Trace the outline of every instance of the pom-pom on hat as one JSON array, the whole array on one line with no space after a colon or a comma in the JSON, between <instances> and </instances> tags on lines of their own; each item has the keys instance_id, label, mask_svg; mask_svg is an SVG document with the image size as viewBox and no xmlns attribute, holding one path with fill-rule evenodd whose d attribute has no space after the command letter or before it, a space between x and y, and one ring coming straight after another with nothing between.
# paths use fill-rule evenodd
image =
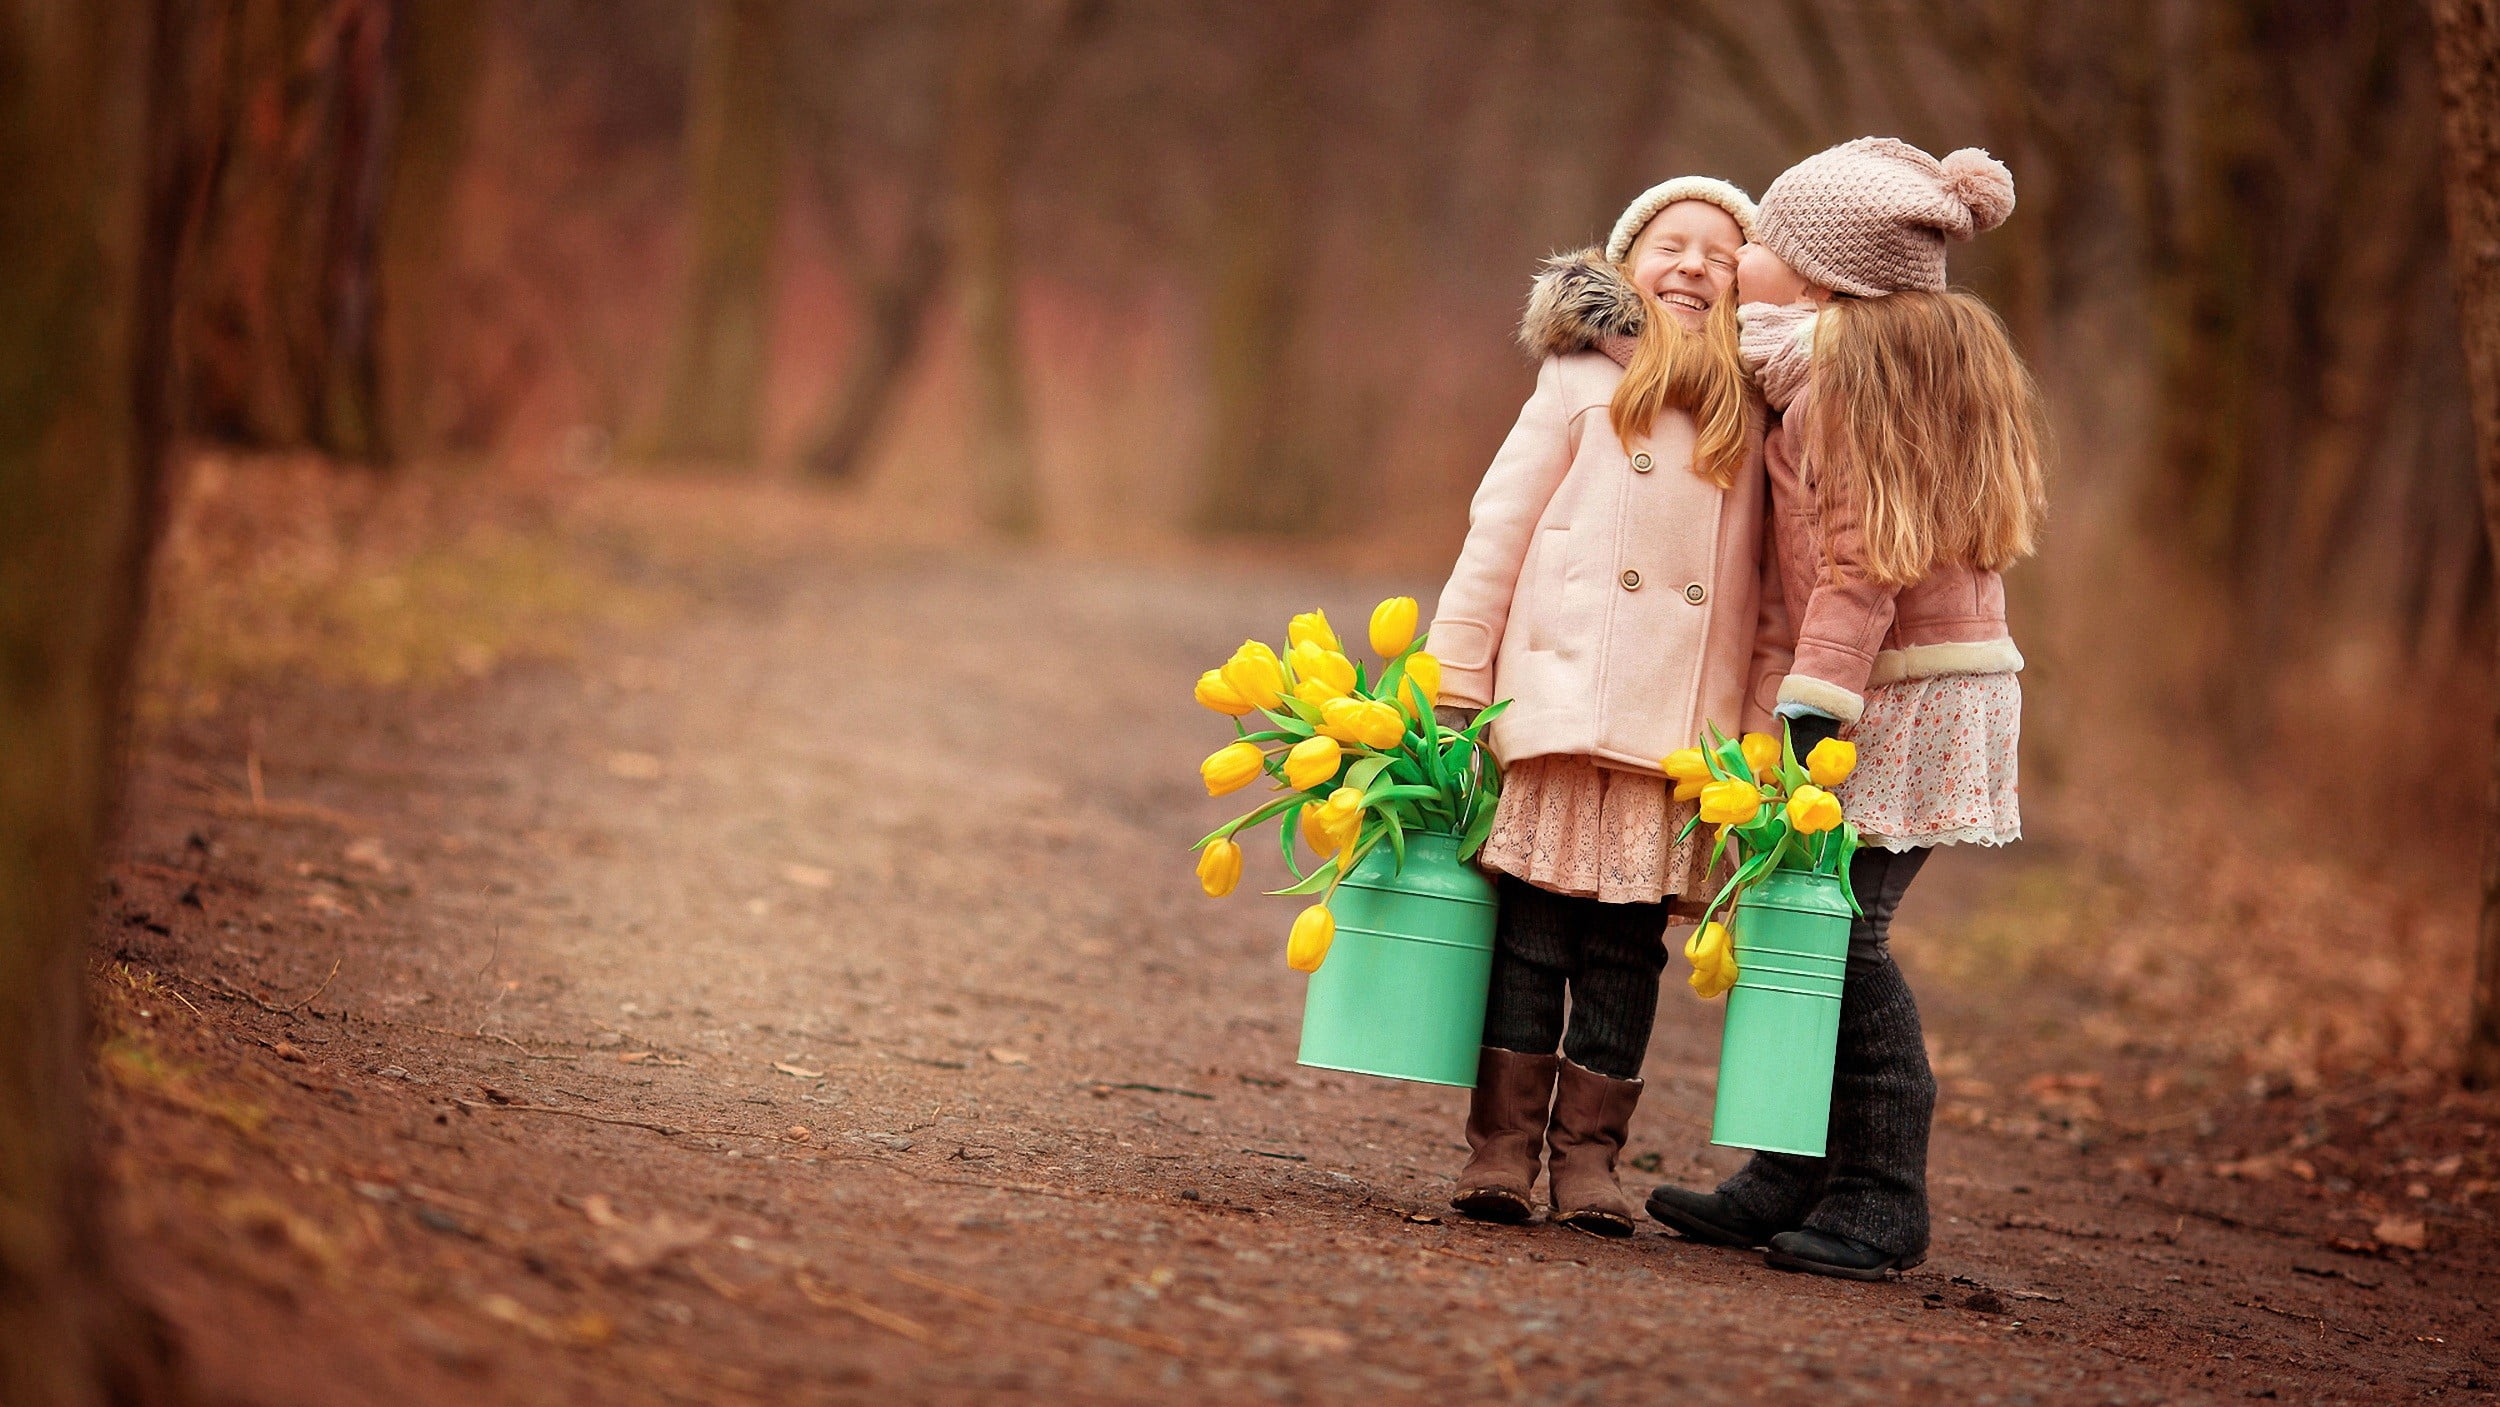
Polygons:
<instances>
[{"instance_id":1,"label":"pom-pom on hat","mask_svg":"<svg viewBox=\"0 0 2500 1407\"><path fill-rule=\"evenodd\" d=\"M1905 290L1942 290L1946 285L1946 245L2000 225L2015 208L2013 177L2004 165L1976 147L1956 150L1941 160L1897 138L1867 137L1839 145L1801 161L1777 178L1763 196L1752 238L1811 281L1841 293L1869 297Z\"/></svg>"},{"instance_id":2,"label":"pom-pom on hat","mask_svg":"<svg viewBox=\"0 0 2500 1407\"><path fill-rule=\"evenodd\" d=\"M1605 247L1607 260L1621 265L1643 228L1666 206L1684 200L1700 200L1723 209L1735 220L1745 240L1755 239L1756 204L1739 186L1707 176L1680 176L1654 186L1633 201L1620 216Z\"/></svg>"}]
</instances>

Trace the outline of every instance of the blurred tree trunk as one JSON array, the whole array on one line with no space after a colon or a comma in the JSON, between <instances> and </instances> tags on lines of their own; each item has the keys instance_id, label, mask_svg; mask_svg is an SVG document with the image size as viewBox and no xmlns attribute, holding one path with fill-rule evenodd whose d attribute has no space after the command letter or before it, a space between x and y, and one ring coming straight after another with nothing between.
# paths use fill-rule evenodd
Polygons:
<instances>
[{"instance_id":1,"label":"blurred tree trunk","mask_svg":"<svg viewBox=\"0 0 2500 1407\"><path fill-rule=\"evenodd\" d=\"M10 218L0 221L0 260L11 272L0 294L0 542L0 882L0 1316L0 1401L18 1407L177 1403L184 1398L168 1334L122 1283L100 1212L100 1185L83 1106L87 1071L84 958L99 841L118 779L120 705L136 628L166 435L165 395L172 233L181 227L159 200L183 162L149 153L145 74L168 75L176 63L170 0L157 6L160 44L144 53L143 9L70 0L25 0L0 14L0 169L10 173Z\"/></svg>"},{"instance_id":2,"label":"blurred tree trunk","mask_svg":"<svg viewBox=\"0 0 2500 1407\"><path fill-rule=\"evenodd\" d=\"M809 473L832 482L846 482L860 474L878 431L904 384L904 376L924 339L929 312L944 281L944 245L931 222L918 222L894 270L858 280L866 307L859 344L802 456Z\"/></svg>"},{"instance_id":3,"label":"blurred tree trunk","mask_svg":"<svg viewBox=\"0 0 2500 1407\"><path fill-rule=\"evenodd\" d=\"M689 249L682 307L671 346L659 415L642 445L643 457L665 460L748 461L758 452L760 406L770 337L770 265L779 219L782 179L781 97L777 83L784 12L782 0L704 0L698 25L687 135L691 209Z\"/></svg>"},{"instance_id":4,"label":"blurred tree trunk","mask_svg":"<svg viewBox=\"0 0 2500 1407\"><path fill-rule=\"evenodd\" d=\"M1247 148L1232 153L1206 265L1204 330L1211 402L1207 479L1196 526L1211 533L1280 533L1306 530L1332 507L1328 478L1317 458L1302 451L1292 353L1303 322L1311 180L1318 152L1315 126L1299 76L1299 29L1279 16L1265 34L1251 102L1244 106L1236 129Z\"/></svg>"},{"instance_id":5,"label":"blurred tree trunk","mask_svg":"<svg viewBox=\"0 0 2500 1407\"><path fill-rule=\"evenodd\" d=\"M187 420L219 438L252 445L316 448L340 457L379 462L390 455L380 403L375 267L397 100L393 0L187 0L164 8L165 21L180 39L168 97L208 126L185 123L183 140L204 180L193 214L181 358Z\"/></svg>"},{"instance_id":6,"label":"blurred tree trunk","mask_svg":"<svg viewBox=\"0 0 2500 1407\"><path fill-rule=\"evenodd\" d=\"M2433 0L2435 41L2443 109L2451 259L2458 291L2487 537L2500 544L2500 0ZM2494 747L2491 828L2486 835L2483 897L2470 1018L2463 1068L2467 1083L2482 1088L2500 1087L2500 747Z\"/></svg>"},{"instance_id":7,"label":"blurred tree trunk","mask_svg":"<svg viewBox=\"0 0 2500 1407\"><path fill-rule=\"evenodd\" d=\"M1030 537L1039 529L1038 484L1027 402L1018 310L1013 210L1015 187L1010 125L1025 118L1009 63L1017 7L972 0L963 7L950 86L949 147L951 254L971 368L971 450L984 522L1008 536Z\"/></svg>"},{"instance_id":8,"label":"blurred tree trunk","mask_svg":"<svg viewBox=\"0 0 2500 1407\"><path fill-rule=\"evenodd\" d=\"M456 245L450 207L455 181L468 150L471 113L482 65L485 0L409 0L398 37L401 58L397 134L381 222L379 262L379 360L385 428L390 446L403 457L479 445L447 443L450 436L475 421L470 407L450 403L458 384L447 372L441 333L454 298L447 274Z\"/></svg>"}]
</instances>

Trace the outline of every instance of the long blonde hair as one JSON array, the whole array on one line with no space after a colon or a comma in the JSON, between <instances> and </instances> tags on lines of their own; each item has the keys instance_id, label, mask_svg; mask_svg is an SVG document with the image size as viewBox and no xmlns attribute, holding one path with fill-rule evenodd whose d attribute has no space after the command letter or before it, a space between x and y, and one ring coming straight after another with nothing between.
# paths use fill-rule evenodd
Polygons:
<instances>
[{"instance_id":1,"label":"long blonde hair","mask_svg":"<svg viewBox=\"0 0 2500 1407\"><path fill-rule=\"evenodd\" d=\"M2045 509L2044 420L2038 388L1992 308L1961 291L1905 291L1867 299L1834 298L1816 324L1805 453L1819 478L1818 495L1845 488L1863 505L1864 566L1881 585L1908 585L1946 563L1997 570L2032 552Z\"/></svg>"},{"instance_id":2,"label":"long blonde hair","mask_svg":"<svg viewBox=\"0 0 2500 1407\"><path fill-rule=\"evenodd\" d=\"M1689 413L1696 429L1692 472L1724 489L1732 486L1747 454L1748 386L1740 357L1735 298L1721 297L1699 331L1688 331L1658 307L1650 305L1632 355L1610 403L1610 424L1627 449L1633 440L1648 433L1663 410Z\"/></svg>"}]
</instances>

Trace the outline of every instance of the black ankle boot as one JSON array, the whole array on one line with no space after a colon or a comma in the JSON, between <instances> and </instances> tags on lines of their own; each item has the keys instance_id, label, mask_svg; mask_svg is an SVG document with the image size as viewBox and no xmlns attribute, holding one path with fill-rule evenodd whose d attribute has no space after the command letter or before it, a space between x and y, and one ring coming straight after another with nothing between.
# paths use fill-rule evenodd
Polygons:
<instances>
[{"instance_id":1,"label":"black ankle boot","mask_svg":"<svg viewBox=\"0 0 2500 1407\"><path fill-rule=\"evenodd\" d=\"M1672 1185L1661 1185L1650 1194L1645 1205L1650 1216L1689 1239L1700 1243L1737 1248L1764 1248L1783 1229L1743 1213L1718 1192L1700 1193Z\"/></svg>"},{"instance_id":2,"label":"black ankle boot","mask_svg":"<svg viewBox=\"0 0 2500 1407\"><path fill-rule=\"evenodd\" d=\"M1811 1229L1801 1229L1772 1236L1764 1260L1772 1268L1861 1281L1881 1281L1910 1267L1906 1258L1845 1235Z\"/></svg>"}]
</instances>

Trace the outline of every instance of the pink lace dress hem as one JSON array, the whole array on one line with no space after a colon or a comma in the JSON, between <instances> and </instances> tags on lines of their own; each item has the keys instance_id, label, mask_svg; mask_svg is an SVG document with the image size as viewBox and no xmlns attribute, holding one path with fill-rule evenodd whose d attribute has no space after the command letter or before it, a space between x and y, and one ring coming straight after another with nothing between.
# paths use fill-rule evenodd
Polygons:
<instances>
[{"instance_id":1,"label":"pink lace dress hem","mask_svg":"<svg viewBox=\"0 0 2500 1407\"><path fill-rule=\"evenodd\" d=\"M1837 794L1867 843L1895 851L1950 844L2004 845L2021 837L2017 763L2021 689L2014 673L1935 676L1882 685L1868 691L1863 715L1848 735L1859 747L1859 766Z\"/></svg>"},{"instance_id":2,"label":"pink lace dress hem","mask_svg":"<svg viewBox=\"0 0 2500 1407\"><path fill-rule=\"evenodd\" d=\"M1547 755L1505 765L1494 825L1479 855L1481 864L1550 891L1614 903L1655 902L1672 894L1707 902L1698 892L1712 832L1703 827L1680 846L1674 839L1696 810L1692 803L1674 804L1664 776L1611 768L1585 755Z\"/></svg>"}]
</instances>

